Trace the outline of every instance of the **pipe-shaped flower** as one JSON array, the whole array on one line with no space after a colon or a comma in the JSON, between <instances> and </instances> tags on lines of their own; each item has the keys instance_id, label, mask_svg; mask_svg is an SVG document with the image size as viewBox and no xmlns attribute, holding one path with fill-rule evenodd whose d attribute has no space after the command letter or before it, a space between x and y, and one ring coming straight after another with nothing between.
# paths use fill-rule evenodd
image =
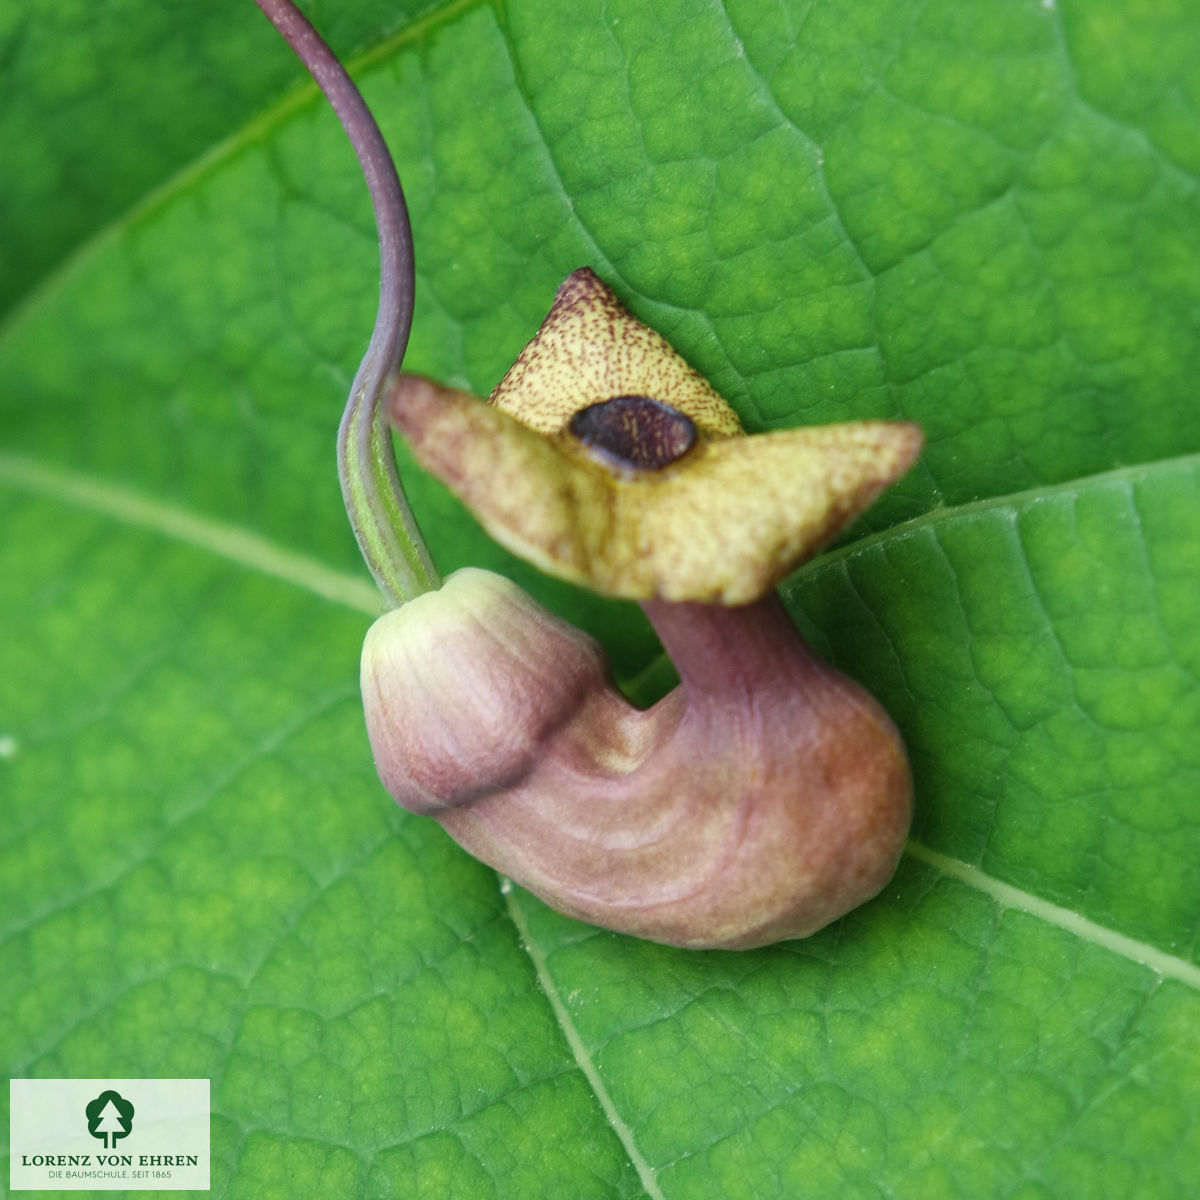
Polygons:
<instances>
[{"instance_id":1,"label":"pipe-shaped flower","mask_svg":"<svg viewBox=\"0 0 1200 1200\"><path fill-rule=\"evenodd\" d=\"M921 440L913 424L870 421L745 437L731 408L655 333L635 320L589 270L569 277L541 329L492 395L492 404L414 376L402 376L391 392L391 413L421 462L458 492L496 538L548 570L605 592L640 599L681 676L680 688L643 713L613 688L601 648L498 575L469 569L379 620L364 646L362 684L368 729L381 779L399 804L437 819L463 846L566 913L618 930L682 946L741 948L807 935L874 895L893 873L911 818L911 783L902 744L888 717L867 693L814 657L769 589L780 576L843 527L912 462Z\"/></svg>"},{"instance_id":2,"label":"pipe-shaped flower","mask_svg":"<svg viewBox=\"0 0 1200 1200\"><path fill-rule=\"evenodd\" d=\"M499 542L549 573L622 598L744 604L764 594L789 570L842 530L911 465L922 443L919 428L908 422L858 421L745 436L734 410L655 332L636 320L589 269L580 269L563 282L545 322L485 405L463 392L411 375L399 376L390 400L392 418L423 466L452 487Z\"/></svg>"},{"instance_id":3,"label":"pipe-shaped flower","mask_svg":"<svg viewBox=\"0 0 1200 1200\"><path fill-rule=\"evenodd\" d=\"M368 730L382 782L401 805L436 818L461 845L570 916L654 940L693 947L745 948L808 935L876 894L894 872L910 820L910 783L905 753L890 719L867 693L811 654L774 595L741 609L654 601L647 609L683 677L681 686L648 711L637 711L612 688L602 651L591 638L549 613L508 580L491 572L467 569L375 623L363 648L362 687Z\"/></svg>"}]
</instances>

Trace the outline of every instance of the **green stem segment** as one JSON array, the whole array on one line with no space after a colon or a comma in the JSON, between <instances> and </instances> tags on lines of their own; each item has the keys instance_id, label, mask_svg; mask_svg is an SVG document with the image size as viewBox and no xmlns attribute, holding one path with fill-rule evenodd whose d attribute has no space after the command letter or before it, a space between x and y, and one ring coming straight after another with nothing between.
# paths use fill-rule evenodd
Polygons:
<instances>
[{"instance_id":1,"label":"green stem segment","mask_svg":"<svg viewBox=\"0 0 1200 1200\"><path fill-rule=\"evenodd\" d=\"M353 383L338 433L338 467L344 502L361 551L389 607L397 607L421 593L439 587L441 582L403 491L394 456L383 395L387 382L402 362L411 326L415 288L411 229L402 188L386 143L362 96L335 55L290 0L254 0L310 72L337 115L357 155L371 198L378 230L381 265L380 301L372 336Z\"/></svg>"}]
</instances>

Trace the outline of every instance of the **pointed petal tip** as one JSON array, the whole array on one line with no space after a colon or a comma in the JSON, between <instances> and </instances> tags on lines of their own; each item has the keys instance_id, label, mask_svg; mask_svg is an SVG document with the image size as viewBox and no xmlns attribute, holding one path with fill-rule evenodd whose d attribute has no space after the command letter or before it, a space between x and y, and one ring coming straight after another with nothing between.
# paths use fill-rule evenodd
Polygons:
<instances>
[{"instance_id":1,"label":"pointed petal tip","mask_svg":"<svg viewBox=\"0 0 1200 1200\"><path fill-rule=\"evenodd\" d=\"M915 463L925 445L925 437L922 427L912 420L895 420L887 423L894 431L894 440L899 468L898 478Z\"/></svg>"},{"instance_id":2,"label":"pointed petal tip","mask_svg":"<svg viewBox=\"0 0 1200 1200\"><path fill-rule=\"evenodd\" d=\"M882 420L855 423L873 431L878 451L878 476L881 488L889 486L904 476L916 462L924 447L924 434L921 426L910 420Z\"/></svg>"}]
</instances>

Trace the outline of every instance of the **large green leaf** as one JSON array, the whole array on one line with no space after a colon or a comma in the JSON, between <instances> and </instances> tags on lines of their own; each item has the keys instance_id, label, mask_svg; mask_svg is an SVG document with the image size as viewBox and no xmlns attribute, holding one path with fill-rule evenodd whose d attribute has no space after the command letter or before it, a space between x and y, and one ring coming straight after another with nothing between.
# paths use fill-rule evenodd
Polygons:
<instances>
[{"instance_id":1,"label":"large green leaf","mask_svg":"<svg viewBox=\"0 0 1200 1200\"><path fill-rule=\"evenodd\" d=\"M788 581L784 595L811 640L884 699L909 741L918 791L913 841L896 879L877 900L811 939L751 953L685 953L603 933L553 914L459 852L431 823L398 812L375 781L356 693L357 650L374 604L339 504L331 433L374 313L375 247L366 196L338 127L247 0L170 8L124 3L9 7L0 19L0 50L19 81L3 114L3 295L16 302L0 335L0 1053L11 1076L211 1076L217 1196L1180 1196L1200 1163L1200 630L1194 616L1200 585L1200 75L1200 10L1185 2L813 3L702 0L313 5L339 49L363 51L356 71L396 153L414 217L420 292L409 365L485 393L535 328L561 276L587 262L710 376L755 428L880 414L920 420L930 440L922 463L844 544ZM540 579L496 548L442 490L409 468L410 491L443 568L471 562L509 571L604 639L625 679L659 662L639 614Z\"/></svg>"}]
</instances>

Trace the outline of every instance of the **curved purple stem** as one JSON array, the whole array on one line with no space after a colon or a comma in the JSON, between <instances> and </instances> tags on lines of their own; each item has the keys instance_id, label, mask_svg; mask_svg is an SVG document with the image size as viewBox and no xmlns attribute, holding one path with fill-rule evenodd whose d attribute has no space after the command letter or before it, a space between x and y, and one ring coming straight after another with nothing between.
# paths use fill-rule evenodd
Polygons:
<instances>
[{"instance_id":1,"label":"curved purple stem","mask_svg":"<svg viewBox=\"0 0 1200 1200\"><path fill-rule=\"evenodd\" d=\"M381 266L379 307L372 336L353 383L338 433L338 467L345 505L361 551L390 608L396 607L421 593L441 586L439 577L404 494L395 463L386 411L380 400L387 379L398 369L406 348L411 326L415 288L411 229L402 188L386 143L366 104L344 67L291 0L254 0L309 71L335 111L355 151L368 186L378 230Z\"/></svg>"}]
</instances>

